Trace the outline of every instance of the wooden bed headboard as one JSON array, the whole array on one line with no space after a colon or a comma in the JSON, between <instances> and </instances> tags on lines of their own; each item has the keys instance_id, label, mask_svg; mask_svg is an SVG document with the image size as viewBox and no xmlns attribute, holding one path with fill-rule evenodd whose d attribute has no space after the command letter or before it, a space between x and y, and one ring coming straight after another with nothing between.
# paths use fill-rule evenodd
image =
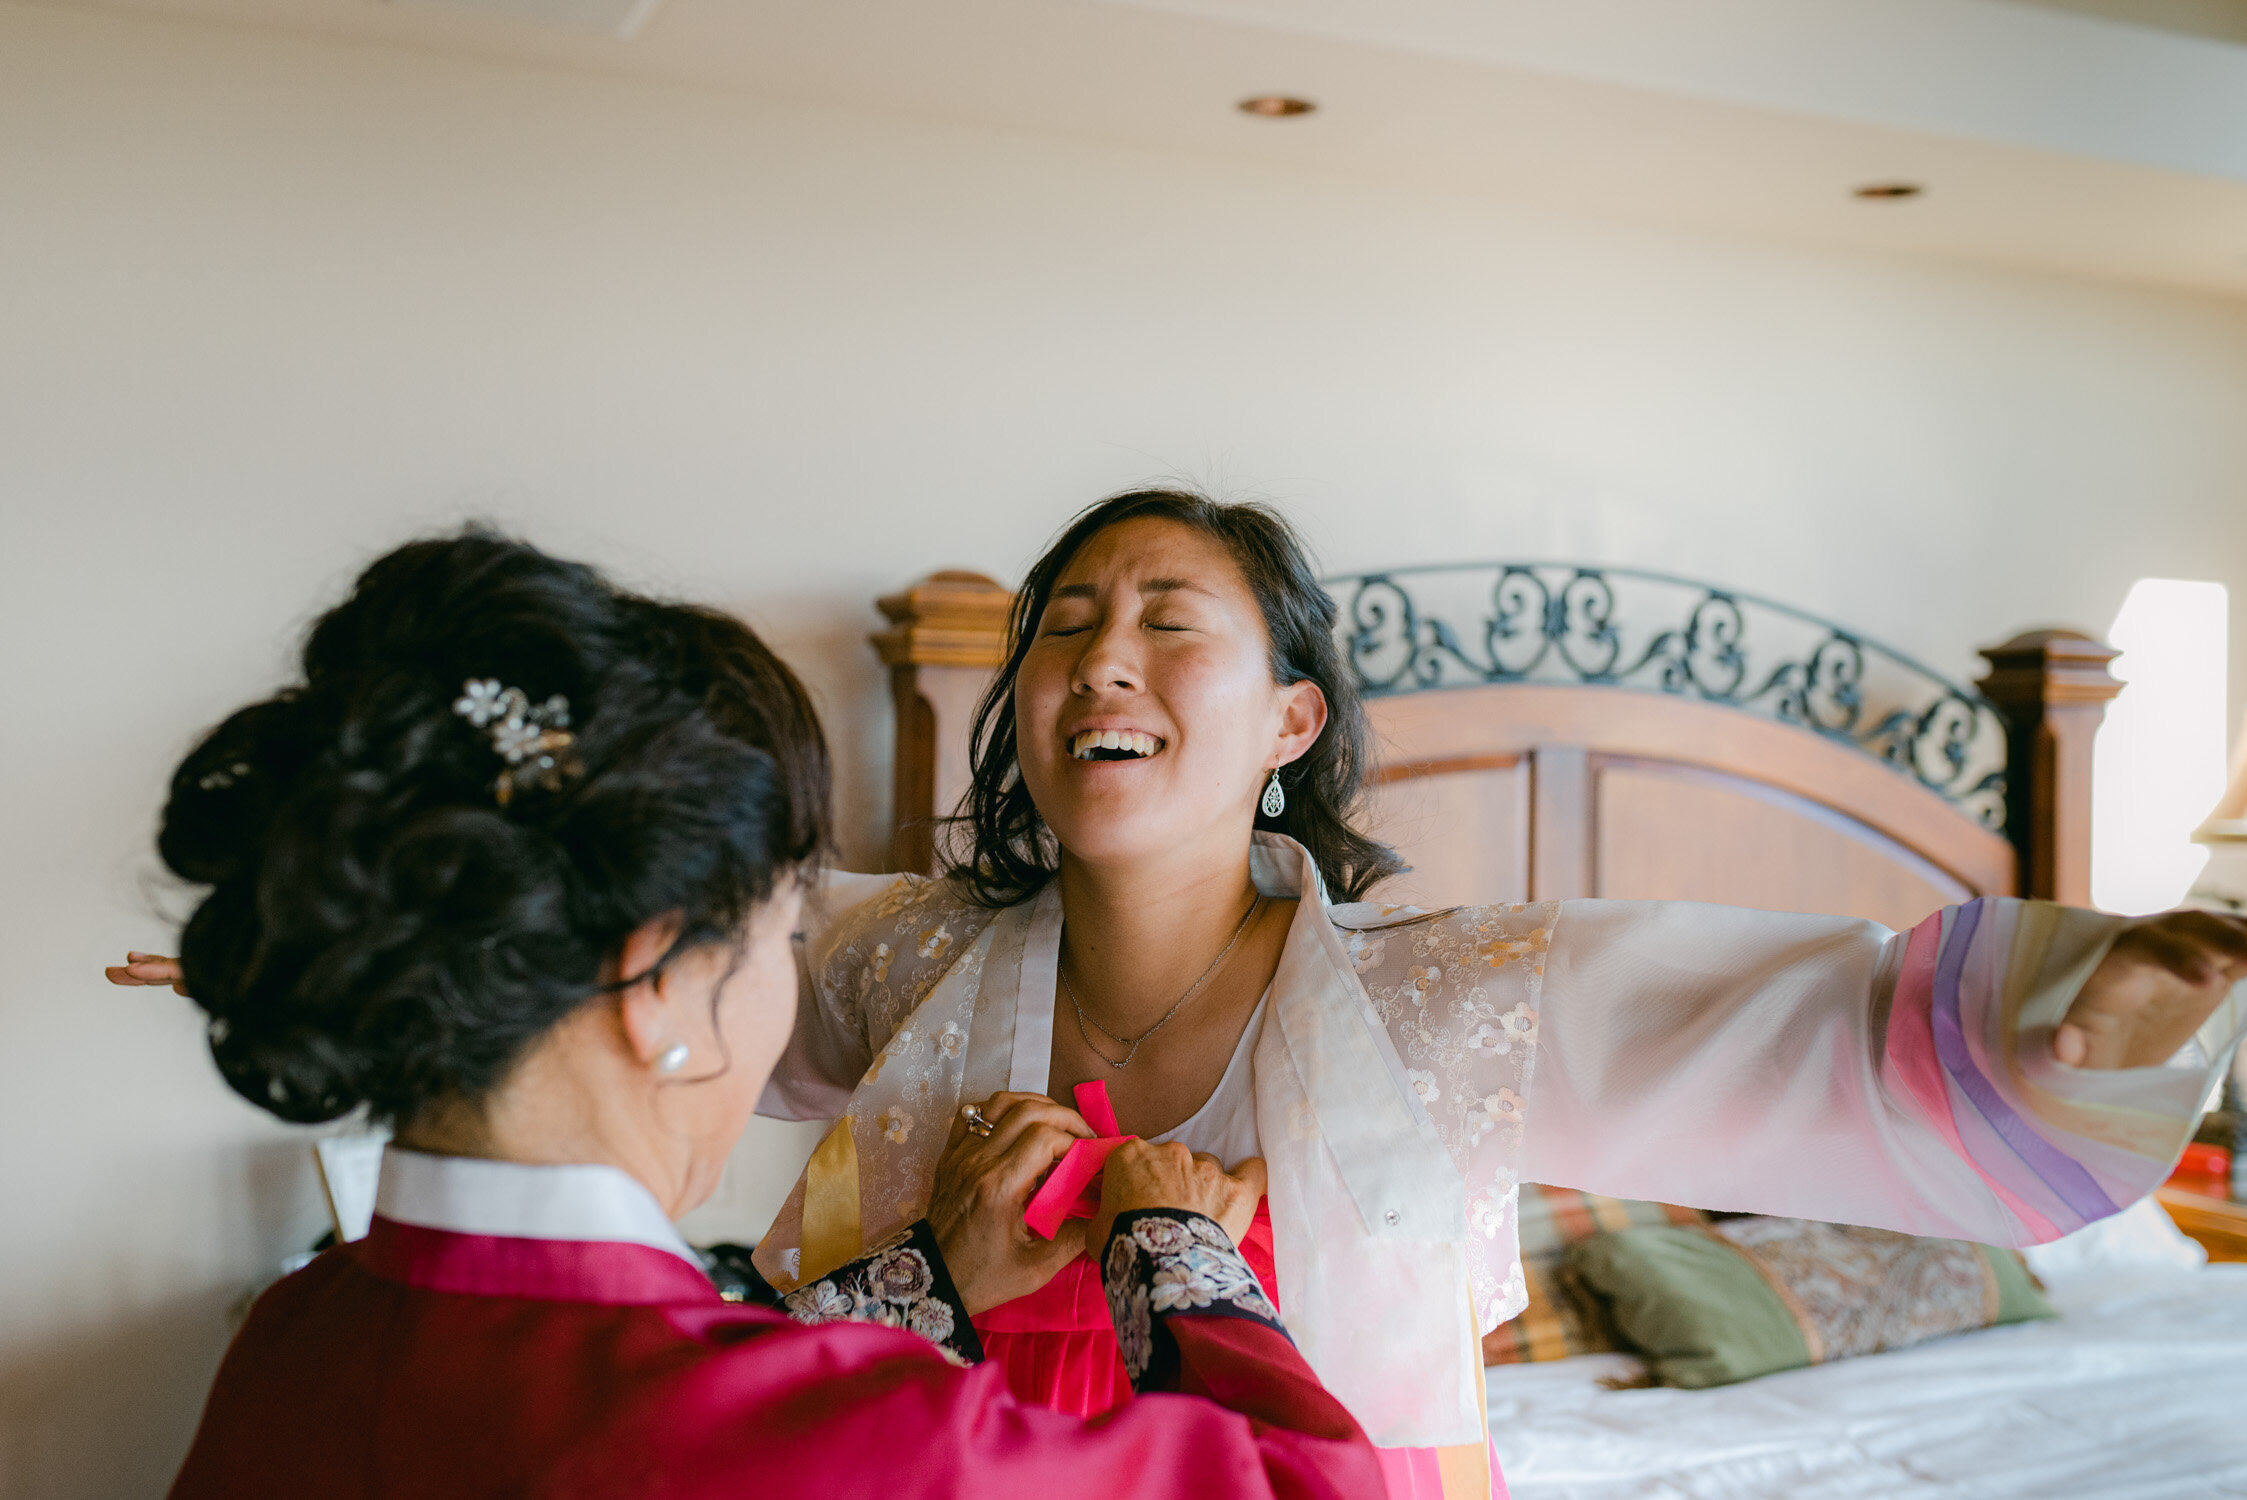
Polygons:
<instances>
[{"instance_id":1,"label":"wooden bed headboard","mask_svg":"<svg viewBox=\"0 0 2247 1500\"><path fill-rule=\"evenodd\" d=\"M1570 564L1502 563L1403 569L1327 580L1342 612L1341 642L1366 698L1379 749L1372 823L1415 867L1375 893L1384 899L1427 903L1603 897L1704 900L1771 909L1854 915L1905 928L1938 906L1980 895L2023 894L2088 904L2091 739L2120 683L2107 671L2114 650L2076 631L2036 630L1982 651L1991 669L1971 690L1849 630L1771 601L1665 574ZM935 814L952 809L967 784L967 738L975 700L1003 659L1010 591L982 575L947 571L878 602L892 626L872 639L891 671L896 720L891 867L929 869Z\"/></svg>"}]
</instances>

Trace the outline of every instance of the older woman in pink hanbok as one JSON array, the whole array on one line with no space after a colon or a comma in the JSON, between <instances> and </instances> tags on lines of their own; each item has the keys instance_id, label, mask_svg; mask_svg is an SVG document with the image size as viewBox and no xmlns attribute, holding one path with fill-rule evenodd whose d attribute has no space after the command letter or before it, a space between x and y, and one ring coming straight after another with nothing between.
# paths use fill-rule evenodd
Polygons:
<instances>
[{"instance_id":1,"label":"older woman in pink hanbok","mask_svg":"<svg viewBox=\"0 0 2247 1500\"><path fill-rule=\"evenodd\" d=\"M1486 1446L1479 1337L1525 1306L1514 1217L1521 1182L2020 1245L2057 1236L2142 1197L2164 1177L2240 1033L2247 936L2239 923L2188 913L2142 923L2030 901L1977 900L1897 934L1866 922L1678 904L1599 901L1408 910L1361 899L1397 862L1350 822L1367 764L1366 725L1332 638L1333 610L1287 525L1269 510L1159 491L1120 496L1082 514L1032 569L1017 601L1010 654L978 716L960 859L944 880L830 875L810 899L799 1027L762 1108L792 1118L838 1119L756 1257L776 1286L806 1286L924 1214L952 1122L1000 1094L1082 1099L1101 1119L1069 1128L1267 1160L1270 1191L1241 1247L1314 1368L1381 1447L1392 1494L1457 1499L1503 1491ZM1077 1413L1102 1412L1132 1395L1089 1258L1033 1293L976 1315L982 1345L1019 1395Z\"/></svg>"}]
</instances>

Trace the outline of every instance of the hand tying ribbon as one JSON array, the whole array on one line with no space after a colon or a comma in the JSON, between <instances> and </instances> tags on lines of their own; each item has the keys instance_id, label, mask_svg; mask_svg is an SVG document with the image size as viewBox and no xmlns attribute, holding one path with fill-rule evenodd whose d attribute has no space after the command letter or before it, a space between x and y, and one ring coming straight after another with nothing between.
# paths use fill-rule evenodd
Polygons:
<instances>
[{"instance_id":1,"label":"hand tying ribbon","mask_svg":"<svg viewBox=\"0 0 2247 1500\"><path fill-rule=\"evenodd\" d=\"M1052 1240L1064 1219L1096 1217L1101 1201L1100 1178L1108 1155L1132 1137L1122 1134L1103 1080L1095 1080L1077 1085L1072 1093L1078 1113L1100 1135L1095 1139L1075 1141L1033 1196L1024 1215L1024 1224L1043 1239Z\"/></svg>"}]
</instances>

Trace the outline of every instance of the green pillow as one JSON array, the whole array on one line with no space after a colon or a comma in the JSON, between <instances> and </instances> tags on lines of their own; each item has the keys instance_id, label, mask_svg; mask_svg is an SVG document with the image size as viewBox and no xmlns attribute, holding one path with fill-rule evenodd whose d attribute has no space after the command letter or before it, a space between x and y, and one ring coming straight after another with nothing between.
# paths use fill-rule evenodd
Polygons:
<instances>
[{"instance_id":1,"label":"green pillow","mask_svg":"<svg viewBox=\"0 0 2247 1500\"><path fill-rule=\"evenodd\" d=\"M1698 1210L1642 1201L1621 1200L1550 1186L1522 1184L1518 1198L1517 1237L1527 1299L1524 1310L1485 1336L1482 1343L1485 1365L1555 1360L1617 1349L1615 1337L1596 1306L1564 1272L1565 1253L1573 1245L1602 1231L1649 1225L1706 1224L1708 1215Z\"/></svg>"},{"instance_id":2,"label":"green pillow","mask_svg":"<svg viewBox=\"0 0 2247 1500\"><path fill-rule=\"evenodd\" d=\"M1660 1384L1697 1388L1732 1383L1767 1373L1891 1349L1990 1325L2056 1316L2016 1252L1959 1241L1917 1238L1888 1231L1791 1219L1738 1218L1703 1226L1631 1228L1601 1233L1573 1247L1567 1254L1568 1272L1600 1299L1624 1341L1643 1355Z\"/></svg>"}]
</instances>

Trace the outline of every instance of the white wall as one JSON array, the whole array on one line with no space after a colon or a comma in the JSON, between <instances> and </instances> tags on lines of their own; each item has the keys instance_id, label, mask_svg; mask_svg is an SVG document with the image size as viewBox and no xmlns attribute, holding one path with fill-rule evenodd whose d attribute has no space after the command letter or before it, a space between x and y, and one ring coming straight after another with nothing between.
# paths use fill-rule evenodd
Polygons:
<instances>
[{"instance_id":1,"label":"white wall","mask_svg":"<svg viewBox=\"0 0 2247 1500\"><path fill-rule=\"evenodd\" d=\"M200 727L281 679L293 635L372 552L425 528L484 514L641 582L738 607L814 680L840 746L847 848L871 855L886 813L886 703L865 636L871 596L941 564L1012 574L1071 508L1125 482L1172 471L1280 496L1337 566L1528 553L1664 565L1810 605L1964 675L1974 647L2037 621L2105 622L2139 575L2215 578L2247 593L2247 312L2232 305L1558 218L1506 204L593 79L0 6L0 953L0 1494L155 1495L184 1447L238 1287L320 1225L301 1142L228 1094L202 1057L195 1013L166 992L109 990L97 971L129 945L163 948L179 897L154 879L149 833L169 767Z\"/></svg>"}]
</instances>

